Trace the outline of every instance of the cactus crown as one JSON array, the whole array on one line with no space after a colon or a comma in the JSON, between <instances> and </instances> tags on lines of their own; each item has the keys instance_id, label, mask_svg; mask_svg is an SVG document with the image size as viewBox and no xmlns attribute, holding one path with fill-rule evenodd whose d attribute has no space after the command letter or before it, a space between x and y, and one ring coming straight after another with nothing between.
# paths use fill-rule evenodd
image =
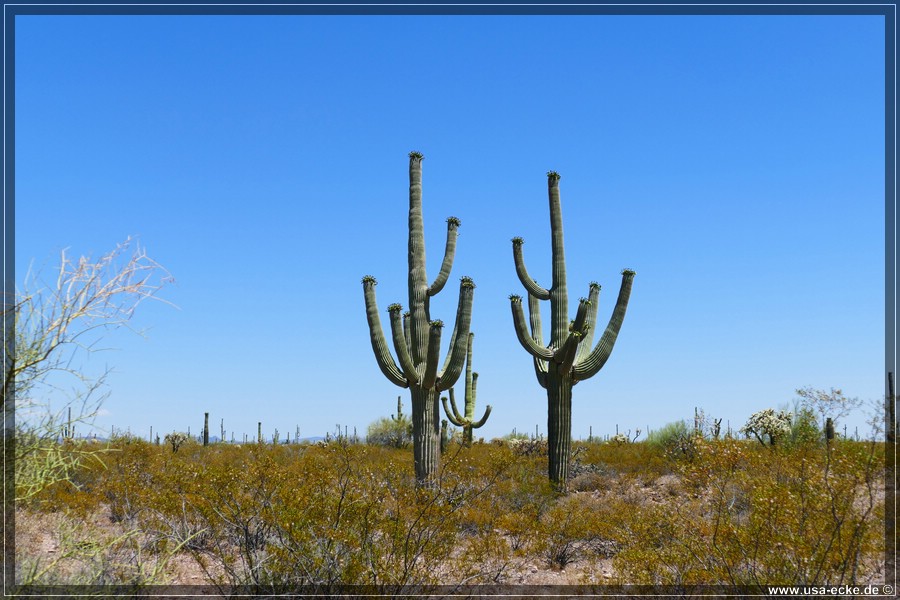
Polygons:
<instances>
[{"instance_id":1,"label":"cactus crown","mask_svg":"<svg viewBox=\"0 0 900 600\"><path fill-rule=\"evenodd\" d=\"M521 245L524 243L524 239L521 237L517 236L511 239L514 245Z\"/></svg>"},{"instance_id":2,"label":"cactus crown","mask_svg":"<svg viewBox=\"0 0 900 600\"><path fill-rule=\"evenodd\" d=\"M454 216L450 216L447 220L448 225L453 226L459 227L461 224L461 220Z\"/></svg>"},{"instance_id":3,"label":"cactus crown","mask_svg":"<svg viewBox=\"0 0 900 600\"><path fill-rule=\"evenodd\" d=\"M590 330L590 325L585 323L581 331L575 330L574 325L574 320L570 321L568 331L574 333L578 333L579 336L586 335Z\"/></svg>"},{"instance_id":4,"label":"cactus crown","mask_svg":"<svg viewBox=\"0 0 900 600\"><path fill-rule=\"evenodd\" d=\"M439 320L434 320L430 322L430 326L434 328L442 328L444 325L443 321L438 319Z\"/></svg>"},{"instance_id":5,"label":"cactus crown","mask_svg":"<svg viewBox=\"0 0 900 600\"><path fill-rule=\"evenodd\" d=\"M589 285L589 288L592 289L599 289L601 288L600 284L596 281L591 281Z\"/></svg>"},{"instance_id":6,"label":"cactus crown","mask_svg":"<svg viewBox=\"0 0 900 600\"><path fill-rule=\"evenodd\" d=\"M405 311L402 316L405 318L407 318L411 316L411 312L409 311Z\"/></svg>"},{"instance_id":7,"label":"cactus crown","mask_svg":"<svg viewBox=\"0 0 900 600\"><path fill-rule=\"evenodd\" d=\"M374 276L368 275L367 275L362 278L362 283L365 284L373 284L373 285L377 284L377 281Z\"/></svg>"},{"instance_id":8,"label":"cactus crown","mask_svg":"<svg viewBox=\"0 0 900 600\"><path fill-rule=\"evenodd\" d=\"M402 309L403 308L401 304L397 303L392 303L394 304L390 304L387 308L387 311L390 313L396 311L401 311Z\"/></svg>"},{"instance_id":9,"label":"cactus crown","mask_svg":"<svg viewBox=\"0 0 900 600\"><path fill-rule=\"evenodd\" d=\"M418 160L420 161L424 159L424 157L422 153L417 151L411 151L409 154L409 158Z\"/></svg>"},{"instance_id":10,"label":"cactus crown","mask_svg":"<svg viewBox=\"0 0 900 600\"><path fill-rule=\"evenodd\" d=\"M554 181L558 181L561 177L559 173L551 170L547 172L547 176L549 180Z\"/></svg>"},{"instance_id":11,"label":"cactus crown","mask_svg":"<svg viewBox=\"0 0 900 600\"><path fill-rule=\"evenodd\" d=\"M622 275L629 275L633 276L635 275L635 271L630 269L627 269L627 268L622 271Z\"/></svg>"},{"instance_id":12,"label":"cactus crown","mask_svg":"<svg viewBox=\"0 0 900 600\"><path fill-rule=\"evenodd\" d=\"M463 276L460 280L461 282L461 286L467 288L475 288L475 286L474 282L472 278L467 276Z\"/></svg>"},{"instance_id":13,"label":"cactus crown","mask_svg":"<svg viewBox=\"0 0 900 600\"><path fill-rule=\"evenodd\" d=\"M521 302L523 298L519 295L515 294L509 294L509 299L514 302Z\"/></svg>"}]
</instances>

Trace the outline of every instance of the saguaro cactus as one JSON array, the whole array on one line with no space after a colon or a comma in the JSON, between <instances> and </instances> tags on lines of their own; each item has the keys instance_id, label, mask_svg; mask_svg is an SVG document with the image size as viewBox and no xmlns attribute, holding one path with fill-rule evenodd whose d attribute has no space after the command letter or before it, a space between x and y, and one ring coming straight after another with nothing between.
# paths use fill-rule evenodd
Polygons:
<instances>
[{"instance_id":1,"label":"saguaro cactus","mask_svg":"<svg viewBox=\"0 0 900 600\"><path fill-rule=\"evenodd\" d=\"M428 284L425 265L425 249L422 212L422 188L421 165L423 155L412 151L409 155L408 280L409 313L403 314L401 304L392 304L388 307L394 348L399 361L399 366L388 348L379 318L375 291L376 279L367 275L362 280L366 310L372 346L379 367L390 382L411 391L415 474L419 484L427 484L439 464L440 450L439 393L453 386L462 372L471 317L474 284L471 278L465 277L461 279L455 326L451 337L450 348L442 367L438 365L443 321L431 319L429 307L431 298L441 291L448 280L452 266L460 221L454 217L449 217L445 251L440 271L433 283Z\"/></svg>"},{"instance_id":2,"label":"saguaro cactus","mask_svg":"<svg viewBox=\"0 0 900 600\"><path fill-rule=\"evenodd\" d=\"M445 419L441 419L441 425L440 448L442 453L446 451L449 444L449 440L448 421Z\"/></svg>"},{"instance_id":3,"label":"saguaro cactus","mask_svg":"<svg viewBox=\"0 0 900 600\"><path fill-rule=\"evenodd\" d=\"M490 405L486 406L485 413L479 421L474 421L478 373L472 371L472 358L474 334L470 332L468 336L464 398L464 413L460 416L455 399L454 388L449 389L450 406L448 409L447 396L441 398L444 410L450 422L463 429L463 446L471 446L473 439L473 430L482 427L489 417L492 409Z\"/></svg>"},{"instance_id":4,"label":"saguaro cactus","mask_svg":"<svg viewBox=\"0 0 900 600\"><path fill-rule=\"evenodd\" d=\"M209 413L205 411L204 416L203 439L203 446L208 446L209 440L209 429L208 425L209 417Z\"/></svg>"},{"instance_id":5,"label":"saguaro cactus","mask_svg":"<svg viewBox=\"0 0 900 600\"><path fill-rule=\"evenodd\" d=\"M510 299L516 334L521 344L532 356L538 383L548 391L548 474L551 481L564 488L567 480L571 445L571 412L572 386L593 376L603 367L611 353L625 315L632 287L634 271L623 270L620 289L614 310L605 331L595 347L591 347L596 322L600 285L591 281L588 297L580 299L575 319L570 321L568 315L568 297L558 173L551 171L547 173L550 212L552 251L552 282L549 288L542 287L530 277L525 267L522 251L523 239L519 237L513 238L513 254L518 277L527 291L530 316L530 333L525 321L521 295L511 295ZM551 308L551 335L549 345L544 346L539 303L549 299Z\"/></svg>"}]
</instances>

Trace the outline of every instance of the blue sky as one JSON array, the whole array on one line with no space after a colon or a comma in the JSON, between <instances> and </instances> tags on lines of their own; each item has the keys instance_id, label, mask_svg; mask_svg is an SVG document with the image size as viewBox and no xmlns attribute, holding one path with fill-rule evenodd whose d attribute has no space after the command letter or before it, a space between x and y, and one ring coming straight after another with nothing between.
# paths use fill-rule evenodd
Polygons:
<instances>
[{"instance_id":1,"label":"blue sky","mask_svg":"<svg viewBox=\"0 0 900 600\"><path fill-rule=\"evenodd\" d=\"M115 333L107 341L117 349L90 357L87 370L104 363L115 368L99 425L138 432L198 429L207 410L215 434L221 418L238 439L262 426L315 437L344 424L359 431L409 398L380 374L369 343L360 278L374 274L383 317L390 302L406 302L407 152L422 151L427 269L432 280L442 259L447 216L463 220L451 282L466 274L474 279L474 367L480 374L477 413L490 403L494 412L479 433L488 439L517 430L546 432L546 396L535 380L530 358L516 341L507 296L523 292L514 270L510 238L522 235L529 272L542 284L550 278L550 241L545 172L560 171L571 315L593 279L603 285L598 321L607 323L624 267L637 271L628 313L612 357L598 375L574 388L573 436L652 428L693 415L695 405L738 429L754 411L791 403L796 387L836 388L867 401L882 398L884 369L884 25L879 16L17 16L16 21L16 266L20 282L30 261L52 267L59 252L103 254L131 234L177 279L161 296L178 306L142 304L135 322L147 337ZM454 282L432 302L432 317L453 322L459 288ZM862 412L846 421L865 432Z\"/></svg>"}]
</instances>

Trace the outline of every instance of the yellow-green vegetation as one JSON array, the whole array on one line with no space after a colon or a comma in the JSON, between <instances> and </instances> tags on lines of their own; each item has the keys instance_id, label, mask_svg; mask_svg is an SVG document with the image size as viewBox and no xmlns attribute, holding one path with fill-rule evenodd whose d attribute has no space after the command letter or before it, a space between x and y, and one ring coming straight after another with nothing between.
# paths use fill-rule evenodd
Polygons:
<instances>
[{"instance_id":1,"label":"yellow-green vegetation","mask_svg":"<svg viewBox=\"0 0 900 600\"><path fill-rule=\"evenodd\" d=\"M326 594L348 584L371 586L372 591L425 590L437 585L519 583L535 564L548 573L602 561L612 570L608 577L570 583L668 585L869 584L878 580L883 559L883 444L848 440L768 446L749 440L708 440L696 436L691 453L672 452L658 445L643 443L574 443L569 494L562 494L546 478L546 443L451 443L430 487L417 486L410 450L344 442L310 445L186 445L178 451L129 438L118 439L102 463L82 460L69 482L53 484L22 503L33 514L67 513L84 517L104 512L128 529L141 532L141 548L148 553L188 552L210 582L223 587L249 586L258 593L296 586ZM78 443L67 443L62 451L79 452Z\"/></svg>"}]
</instances>

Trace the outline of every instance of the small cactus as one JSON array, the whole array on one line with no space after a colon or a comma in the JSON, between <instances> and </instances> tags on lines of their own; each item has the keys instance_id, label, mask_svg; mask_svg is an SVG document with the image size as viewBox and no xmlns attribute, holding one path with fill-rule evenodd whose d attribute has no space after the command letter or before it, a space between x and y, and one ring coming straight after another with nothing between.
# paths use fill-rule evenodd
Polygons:
<instances>
[{"instance_id":1,"label":"small cactus","mask_svg":"<svg viewBox=\"0 0 900 600\"><path fill-rule=\"evenodd\" d=\"M463 429L463 445L467 447L471 446L473 438L473 430L482 427L489 417L492 409L491 405L487 406L484 414L480 420L476 421L474 419L478 373L472 373L472 360L474 333L470 332L468 338L466 364L464 403L464 413L460 415L457 406L453 387L449 391L450 406L448 408L447 397L442 397L443 408L450 422Z\"/></svg>"}]
</instances>

